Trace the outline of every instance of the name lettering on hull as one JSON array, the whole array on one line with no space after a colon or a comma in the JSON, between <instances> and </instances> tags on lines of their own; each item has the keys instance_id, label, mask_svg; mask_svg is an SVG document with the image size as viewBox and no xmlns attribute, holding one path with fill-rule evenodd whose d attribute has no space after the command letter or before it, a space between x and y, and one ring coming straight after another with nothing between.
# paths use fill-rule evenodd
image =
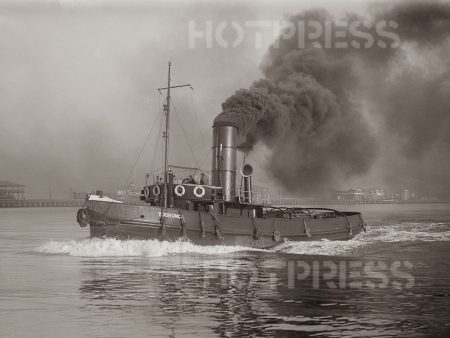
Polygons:
<instances>
[{"instance_id":1,"label":"name lettering on hull","mask_svg":"<svg viewBox=\"0 0 450 338\"><path fill-rule=\"evenodd\" d=\"M162 214L164 218L168 218L181 219L181 215L180 214L170 213L165 212L163 213ZM158 216L161 217L161 212L158 212Z\"/></svg>"}]
</instances>

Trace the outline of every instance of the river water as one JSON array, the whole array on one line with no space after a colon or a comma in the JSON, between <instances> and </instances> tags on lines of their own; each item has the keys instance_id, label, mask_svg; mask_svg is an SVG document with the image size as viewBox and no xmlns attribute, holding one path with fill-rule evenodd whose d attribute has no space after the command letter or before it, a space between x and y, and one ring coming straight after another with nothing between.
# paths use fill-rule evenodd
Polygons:
<instances>
[{"instance_id":1,"label":"river water","mask_svg":"<svg viewBox=\"0 0 450 338\"><path fill-rule=\"evenodd\" d=\"M74 208L42 208L0 209L0 337L7 337L240 337L244 336L321 337L450 337L450 204L370 205L347 206L341 209L362 211L369 225L367 232L349 241L287 242L271 250L251 250L239 247L202 247L183 242L88 240L88 230L77 227Z\"/></svg>"}]
</instances>

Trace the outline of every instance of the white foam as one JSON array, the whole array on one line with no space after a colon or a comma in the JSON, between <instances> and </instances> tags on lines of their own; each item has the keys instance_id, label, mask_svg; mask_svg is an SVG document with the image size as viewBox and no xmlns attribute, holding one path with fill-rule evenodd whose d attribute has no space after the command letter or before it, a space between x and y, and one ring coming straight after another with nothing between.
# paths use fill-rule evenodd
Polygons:
<instances>
[{"instance_id":1,"label":"white foam","mask_svg":"<svg viewBox=\"0 0 450 338\"><path fill-rule=\"evenodd\" d=\"M351 255L358 248L365 245L365 243L355 238L355 239L343 241L332 241L323 239L319 241L286 242L276 247L271 249L270 251L282 252L295 254L308 255L319 255L342 256Z\"/></svg>"},{"instance_id":2,"label":"white foam","mask_svg":"<svg viewBox=\"0 0 450 338\"><path fill-rule=\"evenodd\" d=\"M154 240L128 240L124 241L113 239L86 239L74 241L48 241L38 248L37 252L52 254L64 254L72 256L87 257L157 257L175 254L191 253L204 254L224 254L240 251L257 250L246 247L238 246L204 246L196 245L186 241L179 241L173 242ZM272 252L280 252L307 255L347 256L355 254L360 248L379 242L389 243L394 242L421 241L450 241L450 223L403 223L370 228L366 233L360 233L351 240L339 241L321 240L317 241L285 242L267 251Z\"/></svg>"},{"instance_id":3,"label":"white foam","mask_svg":"<svg viewBox=\"0 0 450 338\"><path fill-rule=\"evenodd\" d=\"M372 229L360 240L367 241L395 242L416 241L450 241L450 226L445 223L403 223L401 224L395 224Z\"/></svg>"},{"instance_id":4,"label":"white foam","mask_svg":"<svg viewBox=\"0 0 450 338\"><path fill-rule=\"evenodd\" d=\"M210 254L222 254L253 249L249 248L236 246L199 246L186 241L179 241L173 242L154 240L131 240L103 239L86 239L82 240L60 241L49 241L40 246L36 251L49 254L64 254L72 256L83 257L157 257L175 254L187 253Z\"/></svg>"},{"instance_id":5,"label":"white foam","mask_svg":"<svg viewBox=\"0 0 450 338\"><path fill-rule=\"evenodd\" d=\"M341 241L331 241L327 240L284 243L272 249L272 251L308 255L319 255L342 256L352 255L362 248L371 244L379 242L389 243L394 242L423 241L429 242L432 241L450 241L450 225L445 223L403 223L384 226L370 229L365 233L360 233L351 240Z\"/></svg>"}]
</instances>

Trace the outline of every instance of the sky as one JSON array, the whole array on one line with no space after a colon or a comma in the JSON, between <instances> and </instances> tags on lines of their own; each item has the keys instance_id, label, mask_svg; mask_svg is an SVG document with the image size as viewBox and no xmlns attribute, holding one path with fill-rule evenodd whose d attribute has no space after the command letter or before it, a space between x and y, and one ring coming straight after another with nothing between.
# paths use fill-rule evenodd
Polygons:
<instances>
[{"instance_id":1,"label":"sky","mask_svg":"<svg viewBox=\"0 0 450 338\"><path fill-rule=\"evenodd\" d=\"M242 25L250 21L280 22L287 16L319 5L338 15L351 11L365 14L368 1L75 1L0 1L0 179L26 184L29 197L47 197L50 189L55 197L68 198L71 190L84 192L99 189L114 191L126 185L149 131L155 125L136 166L136 178L138 185L144 182L144 173L161 165L161 108L164 98L156 89L167 85L167 62L172 61L172 79L180 83L190 83L194 89L182 88L173 91L173 109L171 119L170 163L180 165L190 165L210 169L211 128L214 117L221 112L221 103L238 89L248 87L262 75L261 63L280 29L270 27L261 29L245 28L243 41L236 47L223 47L214 40L210 49L204 35L209 21L215 29L222 23L234 21ZM250 153L249 158L255 169L256 184L278 188L264 168L265 152ZM344 186L361 184L372 185L383 184L382 175L374 169L361 176L345 182ZM232 31L224 30L224 38L229 37ZM192 40L193 30L200 36ZM261 33L260 42L255 34Z\"/></svg>"}]
</instances>

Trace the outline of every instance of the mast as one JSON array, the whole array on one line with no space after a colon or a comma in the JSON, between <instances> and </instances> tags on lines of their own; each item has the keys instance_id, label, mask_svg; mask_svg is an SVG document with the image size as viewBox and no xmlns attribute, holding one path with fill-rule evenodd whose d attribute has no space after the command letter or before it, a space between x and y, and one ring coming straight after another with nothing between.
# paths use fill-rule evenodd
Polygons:
<instances>
[{"instance_id":1,"label":"mast","mask_svg":"<svg viewBox=\"0 0 450 338\"><path fill-rule=\"evenodd\" d=\"M169 60L168 67L168 84L166 88L158 88L158 92L162 93L161 90L167 90L167 100L164 108L166 116L165 127L165 131L163 135L165 147L164 154L164 203L163 207L167 209L168 203L168 171L169 167L168 163L169 149L169 133L170 111L170 103L171 99L170 92L171 88L188 87L192 88L191 84L186 84L171 86L171 63Z\"/></svg>"},{"instance_id":2,"label":"mast","mask_svg":"<svg viewBox=\"0 0 450 338\"><path fill-rule=\"evenodd\" d=\"M171 63L169 60L168 67L168 74L167 97L167 101L165 109L166 116L165 127L164 139L165 143L164 168L164 207L167 208L168 203L168 157L169 135L169 124L170 118L169 120L170 112L170 93L171 85L170 87L171 77Z\"/></svg>"}]
</instances>

